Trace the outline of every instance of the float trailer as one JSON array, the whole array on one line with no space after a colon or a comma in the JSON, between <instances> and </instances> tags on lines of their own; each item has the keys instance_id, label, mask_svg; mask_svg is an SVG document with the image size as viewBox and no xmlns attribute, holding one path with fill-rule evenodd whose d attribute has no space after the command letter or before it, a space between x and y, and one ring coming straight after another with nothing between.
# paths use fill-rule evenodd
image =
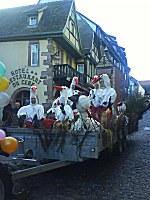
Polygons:
<instances>
[{"instance_id":1,"label":"float trailer","mask_svg":"<svg viewBox=\"0 0 150 200\"><path fill-rule=\"evenodd\" d=\"M111 149L115 147L118 153L121 153L123 149L126 145L126 137L128 133L126 125L125 129L120 131L116 134L112 134L111 132L106 132L99 130L100 131L82 132L61 134L57 134L48 130L39 129L17 128L5 128L4 130L7 134L7 136L12 136L18 140L18 147L17 151L13 153L8 157L0 155L0 200L12 200L12 195L15 190L15 181L22 178L37 174L55 169L80 162L84 161L91 158L98 159L101 152L106 149L110 148Z\"/></svg>"}]
</instances>

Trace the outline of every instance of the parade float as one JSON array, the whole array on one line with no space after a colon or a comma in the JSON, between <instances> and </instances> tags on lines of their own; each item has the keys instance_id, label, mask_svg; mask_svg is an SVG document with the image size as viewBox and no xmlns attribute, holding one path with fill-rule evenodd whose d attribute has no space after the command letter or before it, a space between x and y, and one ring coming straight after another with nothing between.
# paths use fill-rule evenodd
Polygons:
<instances>
[{"instance_id":1,"label":"parade float","mask_svg":"<svg viewBox=\"0 0 150 200\"><path fill-rule=\"evenodd\" d=\"M62 167L84 161L88 159L99 159L101 153L105 150L114 151L120 154L126 146L126 137L128 134L128 119L124 114L126 107L121 101L115 105L116 94L115 90L111 88L109 80L107 76L102 75L92 82L95 82L104 79L104 84L106 84L106 88L104 92L104 99L101 118L99 122L93 119L90 110L90 105L88 97L77 92L76 94L67 96L66 92L62 92L59 102L63 101L63 110L67 104L66 98L74 104L77 111L73 118L64 118L64 120L55 120L52 125L47 128L42 126L38 128L16 127L1 127L0 132L1 155L0 156L0 200L11 200L15 185L15 181L18 179ZM64 86L61 90L66 89ZM62 108L59 108L59 113ZM59 87L54 87L58 89ZM65 112L67 112L66 108Z\"/></svg>"}]
</instances>

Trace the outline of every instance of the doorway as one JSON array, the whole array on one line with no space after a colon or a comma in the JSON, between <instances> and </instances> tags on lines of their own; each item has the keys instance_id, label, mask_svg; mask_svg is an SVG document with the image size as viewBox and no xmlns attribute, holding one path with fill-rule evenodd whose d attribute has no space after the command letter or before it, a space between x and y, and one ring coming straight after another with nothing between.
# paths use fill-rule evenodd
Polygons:
<instances>
[{"instance_id":1,"label":"doorway","mask_svg":"<svg viewBox=\"0 0 150 200\"><path fill-rule=\"evenodd\" d=\"M19 102L21 107L26 105L26 100L30 100L30 89L28 88L19 88L21 89L16 90L12 96L12 106L14 106L15 102Z\"/></svg>"}]
</instances>

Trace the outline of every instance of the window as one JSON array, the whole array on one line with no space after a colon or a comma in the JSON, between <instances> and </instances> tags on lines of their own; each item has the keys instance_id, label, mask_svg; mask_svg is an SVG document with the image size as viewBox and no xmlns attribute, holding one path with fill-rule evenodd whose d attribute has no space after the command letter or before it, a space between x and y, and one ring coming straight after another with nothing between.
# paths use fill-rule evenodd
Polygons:
<instances>
[{"instance_id":1,"label":"window","mask_svg":"<svg viewBox=\"0 0 150 200\"><path fill-rule=\"evenodd\" d=\"M15 101L20 103L21 106L24 106L25 105L25 101L28 100L30 100L30 92L26 90L24 90L20 92L16 95L16 100Z\"/></svg>"},{"instance_id":2,"label":"window","mask_svg":"<svg viewBox=\"0 0 150 200\"><path fill-rule=\"evenodd\" d=\"M77 67L77 71L78 71L83 74L84 74L84 64L78 64Z\"/></svg>"},{"instance_id":3,"label":"window","mask_svg":"<svg viewBox=\"0 0 150 200\"><path fill-rule=\"evenodd\" d=\"M124 77L126 81L127 79L127 74L124 74Z\"/></svg>"},{"instance_id":4,"label":"window","mask_svg":"<svg viewBox=\"0 0 150 200\"><path fill-rule=\"evenodd\" d=\"M75 24L74 20L70 17L69 21L69 25L70 33L73 33L71 34L75 35Z\"/></svg>"},{"instance_id":5,"label":"window","mask_svg":"<svg viewBox=\"0 0 150 200\"><path fill-rule=\"evenodd\" d=\"M28 66L38 66L39 64L39 43L37 42L30 42L29 44L28 59Z\"/></svg>"},{"instance_id":6,"label":"window","mask_svg":"<svg viewBox=\"0 0 150 200\"><path fill-rule=\"evenodd\" d=\"M58 49L57 48L56 57L55 55L53 59L54 65L58 65L62 63L63 63L63 62L62 58L63 60L62 53L63 53L62 50Z\"/></svg>"},{"instance_id":7,"label":"window","mask_svg":"<svg viewBox=\"0 0 150 200\"><path fill-rule=\"evenodd\" d=\"M71 31L74 36L75 33L75 27L73 22L71 22Z\"/></svg>"},{"instance_id":8,"label":"window","mask_svg":"<svg viewBox=\"0 0 150 200\"><path fill-rule=\"evenodd\" d=\"M32 26L38 25L37 24L37 17L30 17L29 21L29 25Z\"/></svg>"},{"instance_id":9,"label":"window","mask_svg":"<svg viewBox=\"0 0 150 200\"><path fill-rule=\"evenodd\" d=\"M125 72L124 67L122 67L122 70L124 74Z\"/></svg>"},{"instance_id":10,"label":"window","mask_svg":"<svg viewBox=\"0 0 150 200\"><path fill-rule=\"evenodd\" d=\"M31 66L37 66L38 64L38 44L35 44L31 45Z\"/></svg>"}]
</instances>

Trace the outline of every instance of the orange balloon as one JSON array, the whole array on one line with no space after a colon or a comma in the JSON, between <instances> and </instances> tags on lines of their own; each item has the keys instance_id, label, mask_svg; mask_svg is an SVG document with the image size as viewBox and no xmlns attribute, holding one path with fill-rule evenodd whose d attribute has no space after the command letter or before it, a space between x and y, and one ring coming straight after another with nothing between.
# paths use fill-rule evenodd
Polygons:
<instances>
[{"instance_id":1,"label":"orange balloon","mask_svg":"<svg viewBox=\"0 0 150 200\"><path fill-rule=\"evenodd\" d=\"M15 138L11 137L5 137L1 142L1 148L4 152L11 153L16 151L18 147L18 142Z\"/></svg>"},{"instance_id":2,"label":"orange balloon","mask_svg":"<svg viewBox=\"0 0 150 200\"><path fill-rule=\"evenodd\" d=\"M8 79L4 77L0 77L0 91L4 91L4 90L8 89L9 85L9 83Z\"/></svg>"}]
</instances>

